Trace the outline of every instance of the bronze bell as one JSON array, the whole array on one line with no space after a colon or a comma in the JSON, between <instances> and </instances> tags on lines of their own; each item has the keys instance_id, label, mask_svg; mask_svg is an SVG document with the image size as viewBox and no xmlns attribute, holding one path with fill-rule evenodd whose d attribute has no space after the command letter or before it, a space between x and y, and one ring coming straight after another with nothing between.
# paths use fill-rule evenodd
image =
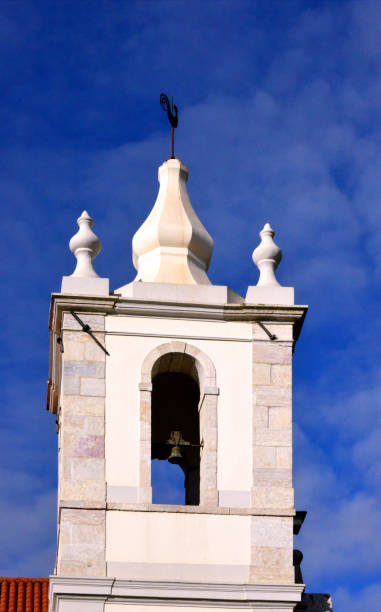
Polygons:
<instances>
[{"instance_id":1,"label":"bronze bell","mask_svg":"<svg viewBox=\"0 0 381 612\"><path fill-rule=\"evenodd\" d=\"M172 464L178 465L182 462L183 458L180 448L178 445L176 445L172 447L170 455L168 459L168 461Z\"/></svg>"}]
</instances>

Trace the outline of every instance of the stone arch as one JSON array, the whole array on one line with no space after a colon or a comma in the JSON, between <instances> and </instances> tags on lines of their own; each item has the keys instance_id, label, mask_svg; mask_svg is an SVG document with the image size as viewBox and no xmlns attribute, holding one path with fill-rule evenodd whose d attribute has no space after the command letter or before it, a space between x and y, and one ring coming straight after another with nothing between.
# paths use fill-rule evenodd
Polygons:
<instances>
[{"instance_id":1,"label":"stone arch","mask_svg":"<svg viewBox=\"0 0 381 612\"><path fill-rule=\"evenodd\" d=\"M195 380L199 386L200 392L199 412L200 424L200 436L203 446L201 450L200 471L200 506L216 507L218 503L217 480L217 408L218 390L216 380L216 371L212 360L200 349L188 343L173 341L161 345L155 348L147 355L142 364L140 390L140 470L139 501L152 504L151 472L151 409L152 379L156 374L164 372L182 372L187 374Z\"/></svg>"}]
</instances>

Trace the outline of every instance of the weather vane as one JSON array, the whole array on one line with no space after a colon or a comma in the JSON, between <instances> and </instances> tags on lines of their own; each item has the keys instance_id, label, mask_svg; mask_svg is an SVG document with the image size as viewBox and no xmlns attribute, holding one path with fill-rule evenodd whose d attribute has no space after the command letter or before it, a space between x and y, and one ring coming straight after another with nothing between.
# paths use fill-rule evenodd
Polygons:
<instances>
[{"instance_id":1,"label":"weather vane","mask_svg":"<svg viewBox=\"0 0 381 612\"><path fill-rule=\"evenodd\" d=\"M171 125L172 149L172 153L171 158L173 159L175 158L174 149L174 130L178 125L178 110L177 106L173 104L173 97L172 100L172 109L167 95L161 92L160 97L160 103L162 108L167 112L169 121Z\"/></svg>"}]
</instances>

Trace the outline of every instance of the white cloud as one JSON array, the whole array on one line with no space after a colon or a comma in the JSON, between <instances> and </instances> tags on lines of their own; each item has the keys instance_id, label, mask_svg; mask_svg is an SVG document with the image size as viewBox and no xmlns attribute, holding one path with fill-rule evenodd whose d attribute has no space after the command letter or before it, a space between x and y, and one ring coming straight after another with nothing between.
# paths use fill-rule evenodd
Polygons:
<instances>
[{"instance_id":1,"label":"white cloud","mask_svg":"<svg viewBox=\"0 0 381 612\"><path fill-rule=\"evenodd\" d=\"M355 593L351 593L348 589L344 588L337 589L334 599L334 609L338 610L354 612L362 612L365 610L376 610L378 609L381 596L381 583L375 583Z\"/></svg>"}]
</instances>

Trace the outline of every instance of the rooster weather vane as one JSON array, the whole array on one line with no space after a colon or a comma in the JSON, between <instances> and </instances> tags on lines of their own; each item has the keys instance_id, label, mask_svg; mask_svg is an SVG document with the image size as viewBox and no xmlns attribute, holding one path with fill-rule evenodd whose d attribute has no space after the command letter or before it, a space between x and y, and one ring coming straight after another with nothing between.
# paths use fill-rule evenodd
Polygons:
<instances>
[{"instance_id":1,"label":"rooster weather vane","mask_svg":"<svg viewBox=\"0 0 381 612\"><path fill-rule=\"evenodd\" d=\"M174 130L178 125L178 110L177 106L173 104L173 97L172 100L172 109L167 95L161 92L160 99L160 103L163 110L167 112L169 121L171 125L172 150L171 158L175 159L174 148Z\"/></svg>"}]
</instances>

